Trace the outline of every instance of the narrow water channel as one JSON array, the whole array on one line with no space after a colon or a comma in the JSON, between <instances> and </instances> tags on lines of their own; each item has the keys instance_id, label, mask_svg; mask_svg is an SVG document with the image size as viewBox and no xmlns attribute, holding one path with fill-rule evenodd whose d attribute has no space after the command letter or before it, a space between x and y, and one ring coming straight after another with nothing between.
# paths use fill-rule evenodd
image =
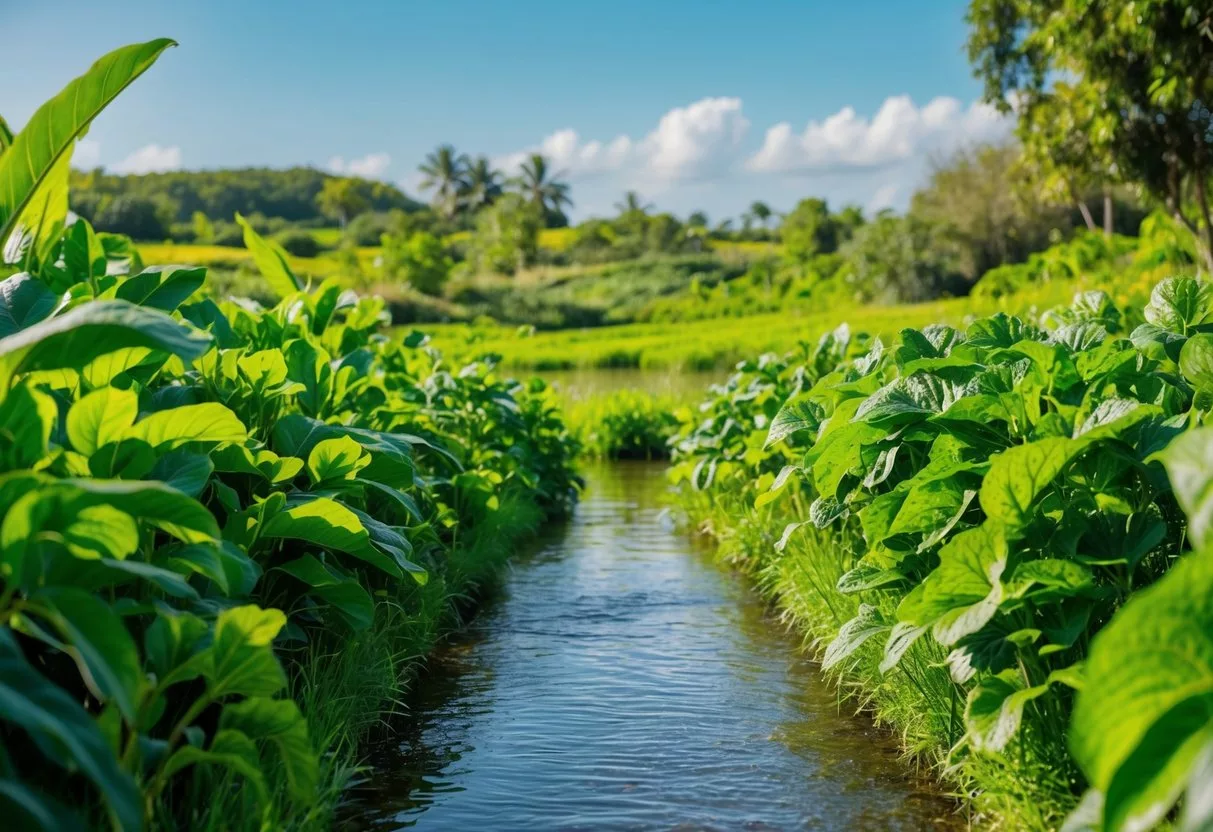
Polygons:
<instances>
[{"instance_id":1,"label":"narrow water channel","mask_svg":"<svg viewBox=\"0 0 1213 832\"><path fill-rule=\"evenodd\" d=\"M744 583L720 569L662 516L663 469L660 464L626 463L591 469L585 498L569 523L549 530L531 551L515 560L502 592L458 639L440 651L407 703L411 713L398 733L379 747L366 783L354 793L342 828L387 830L412 827L437 830L769 830L773 829L886 830L949 829L959 827L953 805L900 763L893 740L839 707L836 694Z\"/></svg>"}]
</instances>

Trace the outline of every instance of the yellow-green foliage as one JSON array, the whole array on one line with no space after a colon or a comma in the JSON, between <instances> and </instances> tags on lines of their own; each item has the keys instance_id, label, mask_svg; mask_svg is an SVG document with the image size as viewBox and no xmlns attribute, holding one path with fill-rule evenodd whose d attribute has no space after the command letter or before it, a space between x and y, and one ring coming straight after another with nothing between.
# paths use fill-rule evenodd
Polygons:
<instances>
[{"instance_id":1,"label":"yellow-green foliage","mask_svg":"<svg viewBox=\"0 0 1213 832\"><path fill-rule=\"evenodd\" d=\"M140 243L137 247L144 262L149 265L189 263L213 268L235 270L243 267L252 268L252 257L245 248L229 246L166 243ZM327 252L315 258L287 256L291 267L296 273L322 279L335 276L348 278L351 283L357 282L359 275L352 275L337 252ZM360 247L355 249L362 275L370 274L381 251L381 247Z\"/></svg>"},{"instance_id":2,"label":"yellow-green foliage","mask_svg":"<svg viewBox=\"0 0 1213 832\"><path fill-rule=\"evenodd\" d=\"M574 402L564 408L570 429L581 441L583 454L597 459L663 459L669 456L668 441L679 423L673 414L679 402L671 395L655 395L641 390L623 389Z\"/></svg>"}]
</instances>

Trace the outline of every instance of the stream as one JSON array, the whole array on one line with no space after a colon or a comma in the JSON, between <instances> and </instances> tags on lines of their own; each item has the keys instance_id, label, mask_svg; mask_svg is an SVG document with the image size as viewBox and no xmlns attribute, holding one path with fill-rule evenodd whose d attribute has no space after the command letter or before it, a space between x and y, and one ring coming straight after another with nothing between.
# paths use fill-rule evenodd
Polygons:
<instances>
[{"instance_id":1,"label":"stream","mask_svg":"<svg viewBox=\"0 0 1213 832\"><path fill-rule=\"evenodd\" d=\"M406 701L409 716L374 750L366 780L351 795L340 828L375 830L411 828L441 830L906 830L963 828L953 804L899 758L895 740L849 710L761 599L670 523L663 510L664 466L651 463L618 463L590 468L586 493L570 521L550 527L512 565L503 586L464 632L441 648Z\"/></svg>"}]
</instances>

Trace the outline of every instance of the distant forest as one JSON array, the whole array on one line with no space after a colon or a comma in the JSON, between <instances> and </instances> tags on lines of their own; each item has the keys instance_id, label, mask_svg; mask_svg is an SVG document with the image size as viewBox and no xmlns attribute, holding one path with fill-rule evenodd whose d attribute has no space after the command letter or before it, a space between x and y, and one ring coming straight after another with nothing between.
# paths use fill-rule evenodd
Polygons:
<instances>
[{"instance_id":1,"label":"distant forest","mask_svg":"<svg viewBox=\"0 0 1213 832\"><path fill-rule=\"evenodd\" d=\"M112 175L99 170L71 173L71 204L74 211L102 228L116 226L145 240L165 237L171 224L190 222L198 212L212 219L230 220L236 212L277 218L302 225L325 225L334 222L322 212L317 199L327 180L344 179L306 166L286 169L254 168L201 171L183 171L137 175ZM413 210L423 207L392 184L357 179L361 199L371 211ZM148 224L157 228L140 228Z\"/></svg>"}]
</instances>

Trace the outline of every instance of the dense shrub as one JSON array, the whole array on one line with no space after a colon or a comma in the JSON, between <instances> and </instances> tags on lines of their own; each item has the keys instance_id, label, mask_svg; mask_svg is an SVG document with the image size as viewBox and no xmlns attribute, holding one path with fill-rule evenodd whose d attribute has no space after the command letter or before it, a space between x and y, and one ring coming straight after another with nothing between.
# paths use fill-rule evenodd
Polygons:
<instances>
[{"instance_id":1,"label":"dense shrub","mask_svg":"<svg viewBox=\"0 0 1213 832\"><path fill-rule=\"evenodd\" d=\"M452 262L441 241L434 235L424 232L416 232L406 239L386 233L382 238L382 271L386 279L406 282L419 292L429 295L438 295L449 277L452 266Z\"/></svg>"},{"instance_id":2,"label":"dense shrub","mask_svg":"<svg viewBox=\"0 0 1213 832\"><path fill-rule=\"evenodd\" d=\"M274 239L282 248L290 254L298 257L311 258L320 254L324 249L313 235L304 230L290 229L275 235Z\"/></svg>"}]
</instances>

